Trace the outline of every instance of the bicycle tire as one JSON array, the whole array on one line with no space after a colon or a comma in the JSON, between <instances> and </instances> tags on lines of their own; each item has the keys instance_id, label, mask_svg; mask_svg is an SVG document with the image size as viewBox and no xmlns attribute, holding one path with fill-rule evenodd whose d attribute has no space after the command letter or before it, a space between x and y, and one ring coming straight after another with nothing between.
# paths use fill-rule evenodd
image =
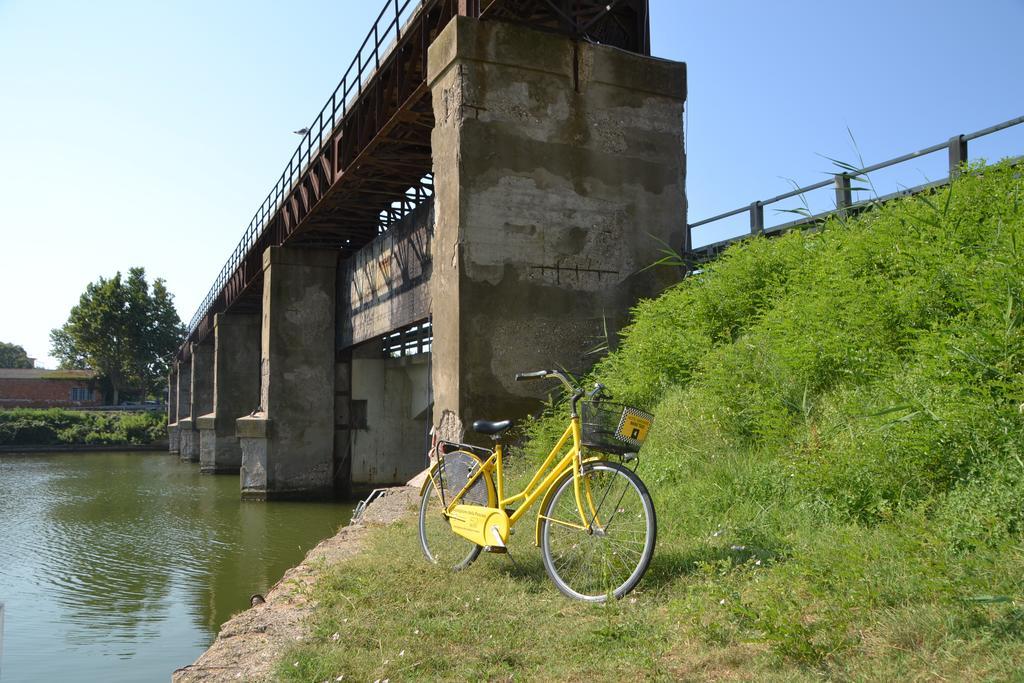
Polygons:
<instances>
[{"instance_id":1,"label":"bicycle tire","mask_svg":"<svg viewBox=\"0 0 1024 683\"><path fill-rule=\"evenodd\" d=\"M459 571L469 566L480 554L482 547L455 534L443 513L444 507L440 491L444 492L443 501L449 503L459 493L469 480L470 475L483 465L481 460L475 455L466 451L455 451L441 456L441 461L433 466L421 497L418 523L421 549L427 561L453 571ZM474 505L493 506L495 501L493 485L488 475L484 473L466 493L461 502Z\"/></svg>"},{"instance_id":2,"label":"bicycle tire","mask_svg":"<svg viewBox=\"0 0 1024 683\"><path fill-rule=\"evenodd\" d=\"M618 599L630 592L642 578L652 560L657 532L656 513L648 490L636 473L620 464L608 460L583 464L581 471L581 494L585 496L590 487L589 524L592 532L579 528L581 521L574 493L572 471L568 472L552 485L554 492L542 510L541 549L545 570L561 592L570 598L590 602L603 602L610 596Z\"/></svg>"}]
</instances>

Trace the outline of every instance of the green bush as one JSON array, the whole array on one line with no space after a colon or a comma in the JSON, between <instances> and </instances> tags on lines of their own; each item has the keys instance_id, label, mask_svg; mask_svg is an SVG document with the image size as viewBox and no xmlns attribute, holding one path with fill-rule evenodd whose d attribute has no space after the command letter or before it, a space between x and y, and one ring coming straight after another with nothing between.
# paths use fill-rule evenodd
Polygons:
<instances>
[{"instance_id":1,"label":"green bush","mask_svg":"<svg viewBox=\"0 0 1024 683\"><path fill-rule=\"evenodd\" d=\"M146 445L166 438L166 415L159 413L133 413L129 412L107 413L53 409L14 409L0 412L0 446L87 445Z\"/></svg>"}]
</instances>

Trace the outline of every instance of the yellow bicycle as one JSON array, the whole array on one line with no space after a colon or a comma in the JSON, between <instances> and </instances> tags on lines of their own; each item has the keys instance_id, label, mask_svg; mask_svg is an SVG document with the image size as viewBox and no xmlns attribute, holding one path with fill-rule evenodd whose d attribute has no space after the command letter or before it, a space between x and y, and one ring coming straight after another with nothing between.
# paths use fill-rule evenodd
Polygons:
<instances>
[{"instance_id":1,"label":"yellow bicycle","mask_svg":"<svg viewBox=\"0 0 1024 683\"><path fill-rule=\"evenodd\" d=\"M506 498L501 434L511 426L511 421L475 421L473 431L491 436L496 442L494 450L440 440L433 448L435 460L423 485L419 515L419 537L426 560L456 571L466 568L484 551L505 552L512 528L539 499L541 503L535 526L535 544L540 546L545 570L562 593L576 599L595 602L621 597L637 586L652 558L656 537L656 514L649 492L629 464L633 464L653 422L651 414L604 400L604 387L598 383L589 396L559 371L543 370L517 374L515 380L559 379L572 393L570 424L523 490Z\"/></svg>"}]
</instances>

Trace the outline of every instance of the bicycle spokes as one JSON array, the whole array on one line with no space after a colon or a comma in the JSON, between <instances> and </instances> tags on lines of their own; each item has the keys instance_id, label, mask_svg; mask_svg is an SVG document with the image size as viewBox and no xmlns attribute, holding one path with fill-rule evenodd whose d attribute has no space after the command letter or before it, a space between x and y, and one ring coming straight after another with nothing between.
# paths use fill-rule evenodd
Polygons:
<instances>
[{"instance_id":1,"label":"bicycle spokes","mask_svg":"<svg viewBox=\"0 0 1024 683\"><path fill-rule=\"evenodd\" d=\"M581 474L581 490L586 491L588 524L585 529L572 521L580 516L572 489L573 483L567 479L557 489L544 516L542 547L546 568L558 587L566 594L584 600L604 600L610 595L619 597L632 588L646 569L653 551L654 537L654 511L646 490L633 473L614 463L598 463L588 466Z\"/></svg>"}]
</instances>

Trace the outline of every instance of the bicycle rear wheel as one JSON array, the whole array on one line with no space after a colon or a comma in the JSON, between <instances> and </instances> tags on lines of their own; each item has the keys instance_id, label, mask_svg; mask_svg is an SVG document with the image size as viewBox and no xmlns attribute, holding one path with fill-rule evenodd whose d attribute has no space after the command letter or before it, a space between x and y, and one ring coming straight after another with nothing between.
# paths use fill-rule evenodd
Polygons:
<instances>
[{"instance_id":1,"label":"bicycle rear wheel","mask_svg":"<svg viewBox=\"0 0 1024 683\"><path fill-rule=\"evenodd\" d=\"M483 464L475 454L464 451L455 451L444 455L432 469L421 498L419 514L419 534L422 552L429 562L454 571L458 571L470 565L480 554L482 547L454 533L444 512L445 508L466 485L469 479ZM489 477L485 474L478 478L459 501L460 503L487 506L494 506L495 493Z\"/></svg>"},{"instance_id":2,"label":"bicycle rear wheel","mask_svg":"<svg viewBox=\"0 0 1024 683\"><path fill-rule=\"evenodd\" d=\"M582 528L571 471L554 484L554 492L542 512L541 547L545 569L560 591L571 598L593 602L603 602L609 597L620 598L634 588L650 565L656 539L656 515L649 493L640 478L627 468L615 462L600 461L584 464L581 470L580 490L588 528Z\"/></svg>"}]
</instances>

